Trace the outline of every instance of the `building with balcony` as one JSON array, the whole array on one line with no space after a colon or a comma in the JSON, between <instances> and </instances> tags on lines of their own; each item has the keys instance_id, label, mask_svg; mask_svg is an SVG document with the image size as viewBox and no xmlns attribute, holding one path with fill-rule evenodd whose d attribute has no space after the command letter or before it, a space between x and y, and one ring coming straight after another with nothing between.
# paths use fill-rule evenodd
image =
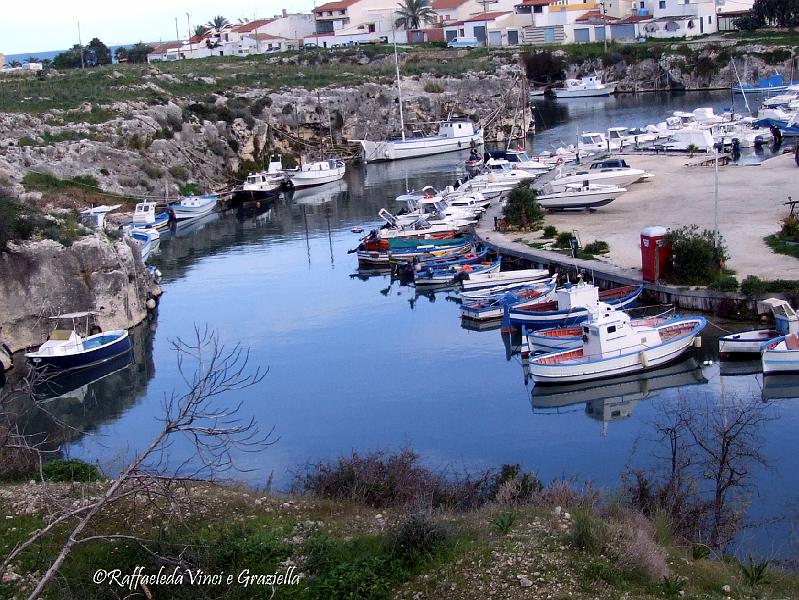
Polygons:
<instances>
[{"instance_id":1,"label":"building with balcony","mask_svg":"<svg viewBox=\"0 0 799 600\"><path fill-rule=\"evenodd\" d=\"M316 46L329 48L368 43L392 43L396 34L399 42L407 41L406 31L397 32L394 27L397 5L396 0L339 0L321 5L314 9L314 32L304 37L305 46Z\"/></svg>"}]
</instances>

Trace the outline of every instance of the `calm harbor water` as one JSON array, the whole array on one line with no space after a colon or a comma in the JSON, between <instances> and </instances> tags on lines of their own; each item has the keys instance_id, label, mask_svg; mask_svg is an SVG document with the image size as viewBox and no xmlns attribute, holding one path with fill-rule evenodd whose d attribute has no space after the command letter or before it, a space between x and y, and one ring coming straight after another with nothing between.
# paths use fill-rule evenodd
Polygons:
<instances>
[{"instance_id":1,"label":"calm harbor water","mask_svg":"<svg viewBox=\"0 0 799 600\"><path fill-rule=\"evenodd\" d=\"M799 496L799 478L793 465L799 452L799 383L793 378L764 381L754 365L735 365L720 372L716 357L716 327L706 329L703 347L681 363L636 379L557 390L537 390L526 381L518 357L511 355L499 330L474 331L461 327L453 293L417 296L413 288L390 282L389 277L358 275L356 258L347 252L359 243L352 226L375 227L380 207L394 208L394 197L408 189L453 183L461 173L463 157L457 154L385 164L351 167L343 183L282 198L261 214L218 213L162 242L154 262L162 272L164 293L156 317L134 330L135 354L133 363L94 382L73 381L74 390L53 402L50 408L87 432L66 441L67 454L102 463L110 473L130 453L145 447L158 429L163 397L182 386L170 340L192 337L195 325L209 325L229 344L240 343L251 349L251 364L270 369L259 386L223 397L232 405L243 399L243 414L254 415L264 431L274 427L275 444L260 454L241 454L237 464L250 470L239 478L261 486L271 477L276 488L287 488L295 470L305 463L335 458L351 452L412 447L430 466L475 471L517 462L546 481L561 477L589 480L608 488L617 487L625 467L652 464L652 424L665 404L681 398L696 400L755 396L766 399L775 418L763 431L763 451L774 467L756 471L758 492L753 499L752 515L759 519L787 513ZM576 127L601 130L616 124L632 126L662 119L672 110L724 104L726 93L672 97L642 96L599 101L604 109L560 107L531 146L541 151ZM762 527L743 541L765 551L791 552L784 522L775 536ZM191 452L188 440L176 440L168 460L177 463Z\"/></svg>"}]
</instances>

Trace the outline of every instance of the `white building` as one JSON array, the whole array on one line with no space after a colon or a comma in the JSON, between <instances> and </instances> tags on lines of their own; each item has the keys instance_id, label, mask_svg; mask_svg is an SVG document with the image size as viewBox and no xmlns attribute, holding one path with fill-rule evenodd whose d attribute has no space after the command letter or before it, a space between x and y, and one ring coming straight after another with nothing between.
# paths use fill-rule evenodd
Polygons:
<instances>
[{"instance_id":1,"label":"white building","mask_svg":"<svg viewBox=\"0 0 799 600\"><path fill-rule=\"evenodd\" d=\"M340 0L326 3L314 9L315 32L304 37L305 46L316 46L328 48L367 43L392 43L396 33L398 42L405 42L408 34L404 31L397 32L394 28L394 23L397 17L396 12L398 5L396 0Z\"/></svg>"},{"instance_id":2,"label":"white building","mask_svg":"<svg viewBox=\"0 0 799 600\"><path fill-rule=\"evenodd\" d=\"M483 5L476 0L432 0L431 7L437 18L437 22L441 25L464 20L473 15L483 12Z\"/></svg>"}]
</instances>

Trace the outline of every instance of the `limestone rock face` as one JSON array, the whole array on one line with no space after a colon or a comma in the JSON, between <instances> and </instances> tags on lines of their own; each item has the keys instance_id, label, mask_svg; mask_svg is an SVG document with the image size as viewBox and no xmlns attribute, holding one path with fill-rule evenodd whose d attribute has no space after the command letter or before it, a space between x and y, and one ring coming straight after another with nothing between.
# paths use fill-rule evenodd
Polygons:
<instances>
[{"instance_id":1,"label":"limestone rock face","mask_svg":"<svg viewBox=\"0 0 799 600\"><path fill-rule=\"evenodd\" d=\"M160 289L153 282L141 260L140 252L133 242L123 241L112 242L103 236L95 235L80 239L67 248L54 241L47 240L12 246L11 251L0 253L0 306L2 310L2 342L15 351L42 343L49 331L48 316L69 312L93 310L98 313L96 321L103 330L127 329L141 322L147 314L147 299L160 295Z\"/></svg>"}]
</instances>

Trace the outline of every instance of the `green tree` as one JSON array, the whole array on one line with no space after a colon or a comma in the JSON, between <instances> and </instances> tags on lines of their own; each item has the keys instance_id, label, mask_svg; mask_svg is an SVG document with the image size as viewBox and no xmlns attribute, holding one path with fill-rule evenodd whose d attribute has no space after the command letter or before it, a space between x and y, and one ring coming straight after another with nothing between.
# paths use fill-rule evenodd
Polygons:
<instances>
[{"instance_id":1,"label":"green tree","mask_svg":"<svg viewBox=\"0 0 799 600\"><path fill-rule=\"evenodd\" d=\"M765 26L786 27L786 28L799 26L799 0L755 0L750 14L742 17L736 21L736 25L743 29L750 30Z\"/></svg>"},{"instance_id":2,"label":"green tree","mask_svg":"<svg viewBox=\"0 0 799 600\"><path fill-rule=\"evenodd\" d=\"M209 27L205 25L197 25L194 29L193 35L199 37L203 36L205 33L209 31Z\"/></svg>"},{"instance_id":3,"label":"green tree","mask_svg":"<svg viewBox=\"0 0 799 600\"><path fill-rule=\"evenodd\" d=\"M118 62L137 63L147 63L147 54L153 52L154 48L141 42L139 42L130 47L120 47L116 49L115 56Z\"/></svg>"},{"instance_id":4,"label":"green tree","mask_svg":"<svg viewBox=\"0 0 799 600\"><path fill-rule=\"evenodd\" d=\"M82 65L82 60L81 58L84 51L82 47L78 44L75 44L72 48L57 55L53 60L53 66L57 69L65 69L80 68Z\"/></svg>"},{"instance_id":5,"label":"green tree","mask_svg":"<svg viewBox=\"0 0 799 600\"><path fill-rule=\"evenodd\" d=\"M85 48L85 58L84 58L86 66L93 67L112 63L112 57L110 49L98 38L94 37Z\"/></svg>"},{"instance_id":6,"label":"green tree","mask_svg":"<svg viewBox=\"0 0 799 600\"><path fill-rule=\"evenodd\" d=\"M8 63L8 66L13 68L17 68L22 66L22 63L16 60L13 60Z\"/></svg>"},{"instance_id":7,"label":"green tree","mask_svg":"<svg viewBox=\"0 0 799 600\"><path fill-rule=\"evenodd\" d=\"M395 22L395 28L401 27L407 30L414 29L420 29L424 23L433 23L436 19L436 15L433 11L429 0L403 0L398 6L396 13L398 17Z\"/></svg>"},{"instance_id":8,"label":"green tree","mask_svg":"<svg viewBox=\"0 0 799 600\"><path fill-rule=\"evenodd\" d=\"M537 195L535 191L524 186L518 186L512 190L508 196L506 204L503 210L503 216L507 223L519 227L537 229L540 227L544 219L544 211L537 201Z\"/></svg>"},{"instance_id":9,"label":"green tree","mask_svg":"<svg viewBox=\"0 0 799 600\"><path fill-rule=\"evenodd\" d=\"M221 15L217 15L205 25L208 27L219 31L230 25L228 19Z\"/></svg>"}]
</instances>

